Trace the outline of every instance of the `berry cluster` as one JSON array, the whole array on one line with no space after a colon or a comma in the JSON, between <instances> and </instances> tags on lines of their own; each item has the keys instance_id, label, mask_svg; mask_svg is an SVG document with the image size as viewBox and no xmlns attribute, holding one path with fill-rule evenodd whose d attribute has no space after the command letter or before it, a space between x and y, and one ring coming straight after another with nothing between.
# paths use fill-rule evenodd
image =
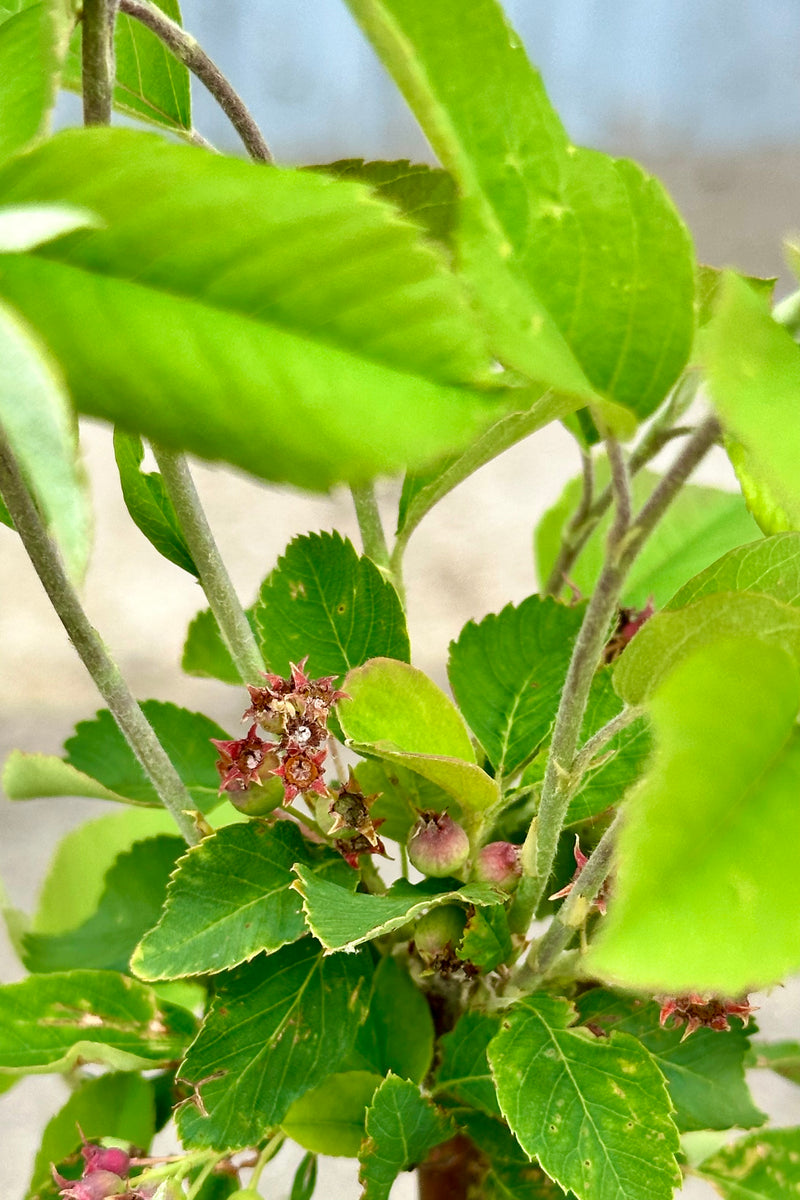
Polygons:
<instances>
[{"instance_id":1,"label":"berry cluster","mask_svg":"<svg viewBox=\"0 0 800 1200\"><path fill-rule=\"evenodd\" d=\"M155 1188L137 1189L133 1183L129 1185L126 1181L131 1163L130 1154L119 1148L108 1148L89 1143L84 1139L81 1151L84 1161L83 1176L77 1180L68 1180L51 1166L53 1177L60 1191L61 1200L106 1200L111 1197L117 1197L121 1200L148 1200L155 1194Z\"/></svg>"}]
</instances>

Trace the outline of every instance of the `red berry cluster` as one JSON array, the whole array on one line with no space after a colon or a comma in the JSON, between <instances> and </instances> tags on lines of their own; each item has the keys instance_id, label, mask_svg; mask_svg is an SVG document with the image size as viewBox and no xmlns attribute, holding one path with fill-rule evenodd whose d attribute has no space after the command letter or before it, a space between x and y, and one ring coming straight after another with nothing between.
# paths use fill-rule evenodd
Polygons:
<instances>
[{"instance_id":1,"label":"red berry cluster","mask_svg":"<svg viewBox=\"0 0 800 1200\"><path fill-rule=\"evenodd\" d=\"M750 1016L755 1010L746 997L739 1001L693 994L661 999L660 1023L663 1027L671 1019L674 1027L686 1024L683 1040L702 1027L720 1031L730 1031L729 1016L737 1016L744 1025L748 1024Z\"/></svg>"}]
</instances>

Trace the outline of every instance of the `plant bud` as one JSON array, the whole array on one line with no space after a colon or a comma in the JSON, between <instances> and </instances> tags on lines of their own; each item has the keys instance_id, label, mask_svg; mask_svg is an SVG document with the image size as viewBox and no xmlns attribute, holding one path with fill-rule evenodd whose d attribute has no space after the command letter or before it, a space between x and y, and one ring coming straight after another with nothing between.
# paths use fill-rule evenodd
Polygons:
<instances>
[{"instance_id":1,"label":"plant bud","mask_svg":"<svg viewBox=\"0 0 800 1200\"><path fill-rule=\"evenodd\" d=\"M81 1150L85 1161L85 1175L104 1170L120 1176L127 1175L130 1163L130 1155L123 1149L116 1147L107 1147L86 1143Z\"/></svg>"},{"instance_id":2,"label":"plant bud","mask_svg":"<svg viewBox=\"0 0 800 1200\"><path fill-rule=\"evenodd\" d=\"M407 848L410 862L427 877L442 878L458 872L466 863L469 853L469 840L464 829L450 818L449 814L426 811L421 814L409 837Z\"/></svg>"},{"instance_id":3,"label":"plant bud","mask_svg":"<svg viewBox=\"0 0 800 1200\"><path fill-rule=\"evenodd\" d=\"M53 1169L53 1176L61 1191L62 1200L107 1200L111 1197L124 1196L128 1190L127 1185L123 1179L115 1173L102 1169L94 1170L79 1180L67 1180Z\"/></svg>"},{"instance_id":4,"label":"plant bud","mask_svg":"<svg viewBox=\"0 0 800 1200\"><path fill-rule=\"evenodd\" d=\"M520 846L504 841L495 841L483 846L477 856L474 868L474 877L478 880L496 885L509 892L515 888L521 875Z\"/></svg>"},{"instance_id":5,"label":"plant bud","mask_svg":"<svg viewBox=\"0 0 800 1200\"><path fill-rule=\"evenodd\" d=\"M417 922L414 932L414 943L417 953L426 965L434 967L455 961L455 951L462 938L467 919L465 910L457 905L443 905L430 910Z\"/></svg>"}]
</instances>

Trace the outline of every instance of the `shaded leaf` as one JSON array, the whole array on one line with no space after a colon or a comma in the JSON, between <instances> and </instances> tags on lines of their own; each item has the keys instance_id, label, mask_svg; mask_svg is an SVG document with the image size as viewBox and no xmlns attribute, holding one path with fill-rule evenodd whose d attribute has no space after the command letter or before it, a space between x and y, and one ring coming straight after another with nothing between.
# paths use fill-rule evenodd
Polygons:
<instances>
[{"instance_id":1,"label":"shaded leaf","mask_svg":"<svg viewBox=\"0 0 800 1200\"><path fill-rule=\"evenodd\" d=\"M675 1110L675 1121L681 1132L706 1129L721 1130L733 1127L750 1128L762 1124L766 1118L754 1104L745 1080L744 1069L748 1057L750 1029L745 1030L739 1021L734 1020L728 1033L701 1028L684 1040L685 1029L659 1026L659 1004L621 996L602 989L594 989L578 998L576 1002L581 1022L608 1033L616 1031L630 1034L638 1039L653 1056L663 1073Z\"/></svg>"},{"instance_id":2,"label":"shaded leaf","mask_svg":"<svg viewBox=\"0 0 800 1200\"><path fill-rule=\"evenodd\" d=\"M117 429L114 433L114 451L126 507L135 524L156 549L167 559L196 577L198 572L159 472L142 472L141 467L144 456L144 445L140 438Z\"/></svg>"},{"instance_id":3,"label":"shaded leaf","mask_svg":"<svg viewBox=\"0 0 800 1200\"><path fill-rule=\"evenodd\" d=\"M498 1015L485 1014L477 1011L468 1011L459 1020L454 1029L441 1038L441 1060L436 1075L435 1094L445 1093L460 1103L493 1116L500 1116L500 1111L496 1089L487 1054L489 1044L500 1030L500 1019Z\"/></svg>"},{"instance_id":4,"label":"shaded leaf","mask_svg":"<svg viewBox=\"0 0 800 1200\"><path fill-rule=\"evenodd\" d=\"M460 1127L464 1128L473 1142L486 1156L490 1164L489 1172L483 1182L482 1200L565 1200L575 1200L572 1192L566 1193L535 1164L531 1162L506 1125L479 1112L458 1110L453 1114Z\"/></svg>"},{"instance_id":5,"label":"shaded leaf","mask_svg":"<svg viewBox=\"0 0 800 1200\"><path fill-rule=\"evenodd\" d=\"M180 1070L180 1076L198 1089L208 1115L204 1116L194 1104L186 1103L176 1115L182 1142L190 1148L238 1149L258 1142L268 1129L281 1122L294 1101L332 1073L345 1069L354 1045L357 1029L367 1013L370 965L367 952L326 957L314 939L306 938L267 957L261 957L220 980L214 1005Z\"/></svg>"},{"instance_id":6,"label":"shaded leaf","mask_svg":"<svg viewBox=\"0 0 800 1200\"><path fill-rule=\"evenodd\" d=\"M382 655L407 662L410 652L404 614L396 591L367 556L359 557L350 541L339 534L326 532L295 537L263 584L254 611L264 657L273 672L288 677L291 662L298 663L308 654L308 672L312 677L341 676L371 658Z\"/></svg>"},{"instance_id":7,"label":"shaded leaf","mask_svg":"<svg viewBox=\"0 0 800 1200\"><path fill-rule=\"evenodd\" d=\"M366 1113L376 1089L382 1081L382 1076L364 1071L352 1071L330 1075L318 1086L294 1101L281 1124L282 1130L298 1144L311 1151L337 1157L357 1157L364 1134Z\"/></svg>"},{"instance_id":8,"label":"shaded leaf","mask_svg":"<svg viewBox=\"0 0 800 1200\"><path fill-rule=\"evenodd\" d=\"M477 908L469 919L461 942L456 952L459 959L485 971L492 971L512 957L513 949L507 916L504 908L499 907L487 909Z\"/></svg>"},{"instance_id":9,"label":"shaded leaf","mask_svg":"<svg viewBox=\"0 0 800 1200\"><path fill-rule=\"evenodd\" d=\"M502 1028L488 1048L502 1111L525 1152L538 1159L543 1169L565 1189L572 1189L580 1200L619 1200L654 1200L671 1197L680 1177L675 1157L679 1142L663 1077L652 1057L636 1039L620 1033L601 1040L571 1025L573 1017L568 1001L537 993L506 1011Z\"/></svg>"},{"instance_id":10,"label":"shaded leaf","mask_svg":"<svg viewBox=\"0 0 800 1200\"><path fill-rule=\"evenodd\" d=\"M381 836L404 844L421 810L441 811L453 805L453 797L419 774L394 762L367 760L358 764L356 770L360 790L367 795L379 793L378 798L370 808L372 820L382 819L384 823L380 830Z\"/></svg>"},{"instance_id":11,"label":"shaded leaf","mask_svg":"<svg viewBox=\"0 0 800 1200\"><path fill-rule=\"evenodd\" d=\"M344 890L354 889L358 877L336 852L309 844L295 824L283 820L273 826L257 820L226 827L189 850L178 864L167 892L163 915L137 947L132 962L132 970L142 979L153 980L220 972L252 958L261 951L272 952L306 934L301 898L291 889L293 864L302 863L312 876L326 878Z\"/></svg>"},{"instance_id":12,"label":"shaded leaf","mask_svg":"<svg viewBox=\"0 0 800 1200\"><path fill-rule=\"evenodd\" d=\"M294 869L298 879L296 886L303 898L303 907L309 927L322 944L329 950L346 950L398 928L430 908L457 901L478 906L500 904L508 897L488 884L478 883L459 884L456 880L428 879L416 885L402 879L396 881L384 895L350 892L330 881L313 876L305 867L298 866Z\"/></svg>"},{"instance_id":13,"label":"shaded leaf","mask_svg":"<svg viewBox=\"0 0 800 1200\"><path fill-rule=\"evenodd\" d=\"M376 1091L366 1119L366 1138L361 1148L359 1177L363 1187L362 1200L388 1200L393 1182L401 1171L424 1160L429 1151L452 1135L452 1122L420 1094L418 1086L390 1074Z\"/></svg>"},{"instance_id":14,"label":"shaded leaf","mask_svg":"<svg viewBox=\"0 0 800 1200\"><path fill-rule=\"evenodd\" d=\"M67 7L56 0L44 0L11 13L0 11L0 161L22 149L47 132L50 112L55 101Z\"/></svg>"},{"instance_id":15,"label":"shaded leaf","mask_svg":"<svg viewBox=\"0 0 800 1200\"><path fill-rule=\"evenodd\" d=\"M132 954L142 936L158 918L165 898L169 876L185 845L183 838L162 836L136 842L132 848L118 857L105 876L103 892L94 913L81 925L57 934L28 933L23 938L23 962L29 971L37 973L86 968L127 972Z\"/></svg>"},{"instance_id":16,"label":"shaded leaf","mask_svg":"<svg viewBox=\"0 0 800 1200\"><path fill-rule=\"evenodd\" d=\"M378 473L419 466L464 444L498 413L497 403L462 385L494 382L478 322L438 253L363 185L225 158L128 130L96 129L66 132L0 173L0 189L10 203L59 201L85 205L98 213L108 227L55 242L31 257L4 259L0 291L28 317L61 362L77 408L170 447L178 445L207 458L226 460L261 477L326 491L336 481L362 482Z\"/></svg>"},{"instance_id":17,"label":"shaded leaf","mask_svg":"<svg viewBox=\"0 0 800 1200\"><path fill-rule=\"evenodd\" d=\"M312 1153L307 1153L301 1161L295 1173L289 1200L310 1200L316 1188L317 1174L317 1157Z\"/></svg>"},{"instance_id":18,"label":"shaded leaf","mask_svg":"<svg viewBox=\"0 0 800 1200\"><path fill-rule=\"evenodd\" d=\"M395 205L407 217L414 221L433 239L449 247L452 243L457 217L457 194L453 179L446 171L421 163L412 163L407 160L387 161L365 161L361 159L345 159L311 169L322 171L341 179L353 179L367 184L383 199Z\"/></svg>"},{"instance_id":19,"label":"shaded leaf","mask_svg":"<svg viewBox=\"0 0 800 1200\"><path fill-rule=\"evenodd\" d=\"M771 1070L794 1083L800 1084L800 1042L787 1041L773 1043L755 1042L750 1046L746 1062L747 1067Z\"/></svg>"},{"instance_id":20,"label":"shaded leaf","mask_svg":"<svg viewBox=\"0 0 800 1200\"><path fill-rule=\"evenodd\" d=\"M21 982L0 987L0 1071L24 1074L70 1071L78 1061L101 1063L122 1071L155 1067L178 1058L194 1031L195 1019L183 1009L162 1007L152 989L126 976L107 971L77 971L31 976Z\"/></svg>"},{"instance_id":21,"label":"shaded leaf","mask_svg":"<svg viewBox=\"0 0 800 1200\"><path fill-rule=\"evenodd\" d=\"M390 1072L419 1084L423 1081L431 1064L434 1046L434 1030L432 1017L426 998L413 981L407 970L396 958L386 955L376 968L368 1016L358 1033L356 1047L359 1054L382 1076Z\"/></svg>"},{"instance_id":22,"label":"shaded leaf","mask_svg":"<svg viewBox=\"0 0 800 1200\"><path fill-rule=\"evenodd\" d=\"M211 678L240 687L242 682L241 677L222 638L216 619L210 609L203 609L195 616L189 626L184 646L181 667L188 674ZM257 635L254 612L255 606L245 610L252 632Z\"/></svg>"},{"instance_id":23,"label":"shaded leaf","mask_svg":"<svg viewBox=\"0 0 800 1200\"><path fill-rule=\"evenodd\" d=\"M153 1084L134 1073L118 1073L83 1081L59 1112L52 1117L45 1128L35 1162L27 1197L32 1197L48 1186L52 1187L50 1164L62 1164L63 1160L80 1149L79 1126L88 1141L104 1138L114 1138L129 1142L138 1148L147 1151L155 1131Z\"/></svg>"},{"instance_id":24,"label":"shaded leaf","mask_svg":"<svg viewBox=\"0 0 800 1200\"><path fill-rule=\"evenodd\" d=\"M697 285L696 302L698 327L702 328L711 320L720 298L720 291L726 272L718 268L703 264L697 264ZM761 277L746 275L737 272L736 275L766 301L771 302L778 277Z\"/></svg>"},{"instance_id":25,"label":"shaded leaf","mask_svg":"<svg viewBox=\"0 0 800 1200\"><path fill-rule=\"evenodd\" d=\"M534 754L549 731L555 716L574 642L583 618L583 607L568 607L550 598L533 595L517 606L508 605L498 614L491 614L478 623L470 621L451 645L447 674L461 710L484 748L499 778L513 777Z\"/></svg>"},{"instance_id":26,"label":"shaded leaf","mask_svg":"<svg viewBox=\"0 0 800 1200\"><path fill-rule=\"evenodd\" d=\"M738 1141L724 1148L700 1164L694 1171L699 1177L708 1181L725 1200L781 1200L800 1191L800 1128L771 1129Z\"/></svg>"},{"instance_id":27,"label":"shaded leaf","mask_svg":"<svg viewBox=\"0 0 800 1200\"><path fill-rule=\"evenodd\" d=\"M800 780L800 736L795 725L800 701L800 678L796 664L782 648L751 636L718 640L682 660L652 695L650 710L656 748L648 773L630 799L619 839L618 865L611 905L585 962L588 971L608 980L665 994L706 991L730 997L778 981L800 965L800 880L795 872L776 869L776 847L793 845L800 834L800 813L795 802Z\"/></svg>"}]
</instances>

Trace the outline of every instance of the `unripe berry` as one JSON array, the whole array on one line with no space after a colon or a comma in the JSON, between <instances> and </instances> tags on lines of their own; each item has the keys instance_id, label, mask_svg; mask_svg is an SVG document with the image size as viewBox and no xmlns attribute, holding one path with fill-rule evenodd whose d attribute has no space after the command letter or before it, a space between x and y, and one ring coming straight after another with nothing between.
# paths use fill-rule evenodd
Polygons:
<instances>
[{"instance_id":1,"label":"unripe berry","mask_svg":"<svg viewBox=\"0 0 800 1200\"><path fill-rule=\"evenodd\" d=\"M443 905L430 910L417 922L414 932L414 945L419 956L427 966L437 966L454 961L456 949L462 938L467 919L465 910L457 905Z\"/></svg>"},{"instance_id":2,"label":"unripe berry","mask_svg":"<svg viewBox=\"0 0 800 1200\"><path fill-rule=\"evenodd\" d=\"M521 847L505 841L495 841L483 846L477 856L474 868L474 877L481 881L496 885L509 892L515 888L521 875L521 864L520 859Z\"/></svg>"},{"instance_id":3,"label":"unripe berry","mask_svg":"<svg viewBox=\"0 0 800 1200\"><path fill-rule=\"evenodd\" d=\"M442 878L458 872L466 863L470 849L468 835L448 814L426 811L421 814L409 837L407 848L410 862L427 877Z\"/></svg>"},{"instance_id":4,"label":"unripe berry","mask_svg":"<svg viewBox=\"0 0 800 1200\"><path fill-rule=\"evenodd\" d=\"M264 753L258 776L260 782L253 781L249 786L241 790L228 789L227 797L235 808L249 816L259 816L269 814L282 805L283 797L283 784L271 772L281 764L277 754L269 751Z\"/></svg>"}]
</instances>

